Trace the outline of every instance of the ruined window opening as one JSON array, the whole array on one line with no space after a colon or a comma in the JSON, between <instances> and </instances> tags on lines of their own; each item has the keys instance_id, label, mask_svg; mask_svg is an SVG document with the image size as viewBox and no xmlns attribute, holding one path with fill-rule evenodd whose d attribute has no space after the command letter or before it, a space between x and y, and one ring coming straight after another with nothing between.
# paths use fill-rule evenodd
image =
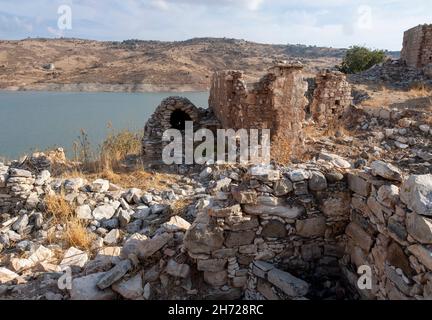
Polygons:
<instances>
[{"instance_id":1,"label":"ruined window opening","mask_svg":"<svg viewBox=\"0 0 432 320\"><path fill-rule=\"evenodd\" d=\"M170 120L171 127L178 130L184 130L185 128L185 123L186 121L190 121L192 120L188 113L185 112L181 110L174 110L171 115Z\"/></svg>"},{"instance_id":2,"label":"ruined window opening","mask_svg":"<svg viewBox=\"0 0 432 320\"><path fill-rule=\"evenodd\" d=\"M335 103L336 106L340 106L341 105L341 101L340 100L336 100Z\"/></svg>"}]
</instances>

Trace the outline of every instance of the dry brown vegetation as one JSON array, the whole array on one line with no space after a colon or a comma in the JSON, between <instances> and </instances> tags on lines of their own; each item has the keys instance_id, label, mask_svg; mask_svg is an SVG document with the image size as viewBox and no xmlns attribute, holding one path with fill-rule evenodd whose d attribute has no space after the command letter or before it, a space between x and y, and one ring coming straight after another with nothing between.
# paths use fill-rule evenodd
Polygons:
<instances>
[{"instance_id":1,"label":"dry brown vegetation","mask_svg":"<svg viewBox=\"0 0 432 320\"><path fill-rule=\"evenodd\" d=\"M173 215L177 215L183 217L186 213L187 208L194 202L190 199L183 198L185 199L176 200L171 206L171 214Z\"/></svg>"},{"instance_id":2,"label":"dry brown vegetation","mask_svg":"<svg viewBox=\"0 0 432 320\"><path fill-rule=\"evenodd\" d=\"M124 188L133 188L163 190L167 188L167 184L176 182L177 176L171 174L159 172L152 172L144 170L140 155L141 151L141 141L142 133L126 130L116 131L112 129L101 145L99 153L92 153L93 148L89 143L85 131L81 131L81 135L75 145L75 161L78 165L72 170L62 173L61 177L65 178L76 177L84 177L90 181L99 178L106 179L115 184Z\"/></svg>"},{"instance_id":3,"label":"dry brown vegetation","mask_svg":"<svg viewBox=\"0 0 432 320\"><path fill-rule=\"evenodd\" d=\"M392 105L404 104L406 107L410 107L414 102L414 104L419 103L432 105L432 89L429 88L423 85L419 85L417 86L413 86L410 90L406 91L402 90L392 90L386 87L379 88L379 90L369 91L371 98L363 102L362 105L370 107L392 107ZM426 101L420 101L420 99L424 100Z\"/></svg>"},{"instance_id":4,"label":"dry brown vegetation","mask_svg":"<svg viewBox=\"0 0 432 320\"><path fill-rule=\"evenodd\" d=\"M121 167L121 163L127 156L132 155L139 155L141 151L141 141L142 133L138 133L132 132L128 130L124 130L117 132L112 129L108 136L102 144L100 154L100 163L103 170L112 169L118 169Z\"/></svg>"},{"instance_id":5,"label":"dry brown vegetation","mask_svg":"<svg viewBox=\"0 0 432 320\"><path fill-rule=\"evenodd\" d=\"M248 42L240 40L204 38L177 42L131 41L124 43L102 42L88 40L66 39L28 39L20 41L0 41L0 66L4 66L0 75L0 88L12 88L43 89L50 85L60 89L62 84L79 84L84 88L88 83L88 90L102 90L97 84L106 85L103 89L115 84L127 84L132 90L141 84L146 91L159 90L208 90L211 75L215 70L234 69L243 69L248 75L247 81L256 81L266 70L273 60L287 60L293 57L302 57L309 69L328 68L339 63L344 51L339 49L312 47L302 47L291 45L273 45ZM43 70L42 65L53 62L55 70Z\"/></svg>"},{"instance_id":6,"label":"dry brown vegetation","mask_svg":"<svg viewBox=\"0 0 432 320\"><path fill-rule=\"evenodd\" d=\"M61 240L65 246L69 247L74 246L88 251L91 247L93 239L93 235L87 230L87 226L84 221L76 217L74 211L74 206L65 200L63 195L50 195L45 198L45 203L47 212L52 215L54 224L56 225L61 224L64 228L60 241ZM54 233L55 231L55 227L49 235L48 240L50 242L57 242L57 238Z\"/></svg>"},{"instance_id":7,"label":"dry brown vegetation","mask_svg":"<svg viewBox=\"0 0 432 320\"><path fill-rule=\"evenodd\" d=\"M177 176L172 174L156 172L150 172L143 169L135 169L135 170L115 172L111 170L105 170L99 173L87 174L84 176L90 180L98 178L108 179L110 182L120 186L124 188L133 188L131 187L139 188L145 190L149 189L162 190L167 189L169 183L173 183L177 181Z\"/></svg>"}]
</instances>

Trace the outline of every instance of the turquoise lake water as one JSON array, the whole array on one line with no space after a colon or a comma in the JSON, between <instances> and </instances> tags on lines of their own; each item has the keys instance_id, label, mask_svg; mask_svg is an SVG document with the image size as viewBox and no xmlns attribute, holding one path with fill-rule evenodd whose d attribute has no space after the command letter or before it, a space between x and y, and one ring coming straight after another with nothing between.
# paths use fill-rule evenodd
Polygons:
<instances>
[{"instance_id":1,"label":"turquoise lake water","mask_svg":"<svg viewBox=\"0 0 432 320\"><path fill-rule=\"evenodd\" d=\"M108 125L112 124L114 130L128 129L134 131L142 130L146 121L164 98L177 95L187 97L198 107L206 108L208 104L208 92L166 93L83 93L47 92L0 92L0 157L5 157L9 159L16 159L20 156L35 150L44 150L51 147L63 147L71 156L73 143L77 140L82 128L87 133L93 148L97 148L109 132Z\"/></svg>"}]
</instances>

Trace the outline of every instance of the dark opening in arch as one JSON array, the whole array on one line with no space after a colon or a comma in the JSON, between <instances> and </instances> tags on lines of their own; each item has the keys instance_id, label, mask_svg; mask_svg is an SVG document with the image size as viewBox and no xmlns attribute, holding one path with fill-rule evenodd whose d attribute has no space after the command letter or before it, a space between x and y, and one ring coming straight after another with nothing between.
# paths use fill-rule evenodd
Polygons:
<instances>
[{"instance_id":1,"label":"dark opening in arch","mask_svg":"<svg viewBox=\"0 0 432 320\"><path fill-rule=\"evenodd\" d=\"M171 115L170 120L171 127L178 130L184 130L185 128L185 122L188 121L192 121L192 120L188 113L185 112L181 110L174 110Z\"/></svg>"}]
</instances>

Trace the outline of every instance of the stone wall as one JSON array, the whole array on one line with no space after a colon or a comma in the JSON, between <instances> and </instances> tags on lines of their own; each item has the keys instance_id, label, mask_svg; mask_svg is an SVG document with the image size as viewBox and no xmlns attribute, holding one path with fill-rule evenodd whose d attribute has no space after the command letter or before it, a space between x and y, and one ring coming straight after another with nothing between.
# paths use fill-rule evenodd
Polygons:
<instances>
[{"instance_id":1,"label":"stone wall","mask_svg":"<svg viewBox=\"0 0 432 320\"><path fill-rule=\"evenodd\" d=\"M244 81L242 71L225 71L217 72L213 75L209 101L209 106L221 123L223 128L242 129L271 129L272 137L283 137L290 146L300 146L302 139L302 125L305 115L307 83L303 78L302 68L301 64L274 65L260 81L248 87Z\"/></svg>"},{"instance_id":2,"label":"stone wall","mask_svg":"<svg viewBox=\"0 0 432 320\"><path fill-rule=\"evenodd\" d=\"M317 122L331 124L337 122L347 108L352 102L351 87L342 73L327 71L318 75L315 79L305 79L302 70L303 66L299 63L287 63L273 66L257 83L247 86L244 81L242 72L232 70L215 72L212 78L208 110L198 109L189 100L178 97L171 97L164 100L157 109L145 126L143 143L143 158L146 165L160 163L162 150L167 143L161 142L164 130L172 128L170 121L172 114L178 110L185 112L194 122L194 129L207 128L214 130L218 128L239 130L240 129L270 129L272 141L281 142L282 148L292 155L297 154L302 148L304 139L303 128L305 122L306 112L314 117Z\"/></svg>"},{"instance_id":3,"label":"stone wall","mask_svg":"<svg viewBox=\"0 0 432 320\"><path fill-rule=\"evenodd\" d=\"M283 170L265 170L259 167L252 167L244 177L236 179L235 175L222 175L211 191L215 197L201 211L185 236L184 246L191 258L195 259L198 270L203 272L204 281L216 287L230 286L232 290L237 289L244 293L246 299L297 299L305 296L317 298L336 297L344 290L339 262L344 253L344 230L349 221L350 194L343 179L342 169L331 165L319 164L311 164ZM351 293L345 292L348 297Z\"/></svg>"},{"instance_id":4,"label":"stone wall","mask_svg":"<svg viewBox=\"0 0 432 320\"><path fill-rule=\"evenodd\" d=\"M144 162L147 165L162 164L162 149L170 142L163 142L162 138L164 130L175 128L184 130L184 121L192 121L194 124L194 130L205 127L211 129L213 129L219 126L218 122L214 118L209 111L198 108L187 99L180 97L169 97L161 102L161 103L146 124L144 130L144 136L142 142L142 154Z\"/></svg>"},{"instance_id":5,"label":"stone wall","mask_svg":"<svg viewBox=\"0 0 432 320\"><path fill-rule=\"evenodd\" d=\"M34 210L41 204L40 197L48 193L51 188L46 184L51 175L49 171L45 170L38 173L16 168L10 168L0 163L0 213L13 212L18 212L22 209L29 210Z\"/></svg>"},{"instance_id":6,"label":"stone wall","mask_svg":"<svg viewBox=\"0 0 432 320\"><path fill-rule=\"evenodd\" d=\"M432 176L412 176L405 180L400 171L389 164L378 161L362 171L350 170L341 159L334 155L322 154L318 163L301 165L295 167L264 170L258 167L249 168L246 174L239 178L239 174L246 171L221 173L219 178L210 190L212 200L199 204L201 209L195 221L185 235L184 248L203 275L205 281L216 288L234 291L248 299L297 299L301 298L324 299L351 299L360 297L364 299L432 299L432 221L427 216L432 215L430 196ZM359 277L357 271L360 266L370 266L373 286L371 290L358 290L357 283Z\"/></svg>"},{"instance_id":7,"label":"stone wall","mask_svg":"<svg viewBox=\"0 0 432 320\"><path fill-rule=\"evenodd\" d=\"M432 63L432 25L420 25L408 30L404 33L403 48L401 54L401 59L406 62L407 66L418 68L422 68Z\"/></svg>"},{"instance_id":8,"label":"stone wall","mask_svg":"<svg viewBox=\"0 0 432 320\"><path fill-rule=\"evenodd\" d=\"M432 299L432 253L431 249L432 239L432 211L430 194L432 175L411 176L403 181L396 168L390 168L377 160L370 172L353 172L348 175L349 186L353 193L351 208L351 222L345 231L348 236L347 251L349 259L354 266L367 265L372 268L373 289L361 291L363 298L394 299ZM374 172L386 177L373 177Z\"/></svg>"},{"instance_id":9,"label":"stone wall","mask_svg":"<svg viewBox=\"0 0 432 320\"><path fill-rule=\"evenodd\" d=\"M339 121L347 109L352 103L352 90L351 85L347 82L346 77L343 73L326 71L325 72L318 74L315 80L315 89L313 94L313 98L310 109L312 118L321 126L329 126L334 125L339 122Z\"/></svg>"}]
</instances>

